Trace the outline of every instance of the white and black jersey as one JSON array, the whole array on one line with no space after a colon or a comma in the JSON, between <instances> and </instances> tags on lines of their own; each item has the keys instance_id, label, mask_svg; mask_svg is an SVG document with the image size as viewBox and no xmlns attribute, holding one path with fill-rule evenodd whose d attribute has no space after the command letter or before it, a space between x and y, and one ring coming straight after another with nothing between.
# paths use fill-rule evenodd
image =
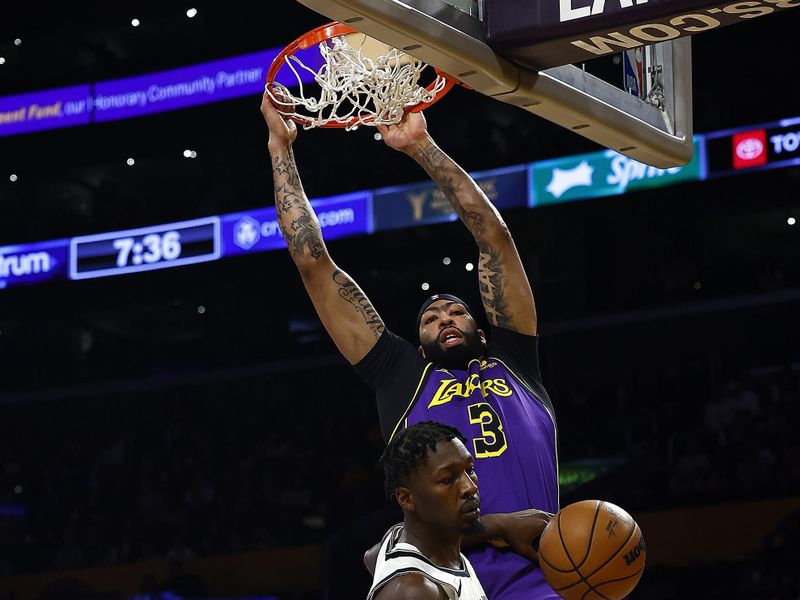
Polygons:
<instances>
[{"instance_id":1,"label":"white and black jersey","mask_svg":"<svg viewBox=\"0 0 800 600\"><path fill-rule=\"evenodd\" d=\"M465 556L461 554L462 569L447 568L436 565L411 544L399 541L404 526L400 524L392 527L384 537L378 554L373 581L367 600L373 600L374 596L392 579L410 573L418 573L440 586L445 592L449 600L487 600L486 595L471 565Z\"/></svg>"}]
</instances>

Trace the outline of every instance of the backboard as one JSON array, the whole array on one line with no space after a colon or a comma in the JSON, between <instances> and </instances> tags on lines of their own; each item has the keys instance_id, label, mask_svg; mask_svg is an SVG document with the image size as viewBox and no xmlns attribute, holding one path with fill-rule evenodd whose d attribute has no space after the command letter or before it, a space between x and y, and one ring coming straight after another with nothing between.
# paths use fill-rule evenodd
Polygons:
<instances>
[{"instance_id":1,"label":"backboard","mask_svg":"<svg viewBox=\"0 0 800 600\"><path fill-rule=\"evenodd\" d=\"M642 100L588 73L584 69L567 63L597 56L592 51L570 52L569 59L562 59L563 50L535 56L524 48L521 55L510 57L514 44L506 39L502 55L490 46L491 3L502 0L298 0L303 4L331 19L345 23L369 35L406 52L458 78L472 89L493 98L522 108L639 161L661 168L686 164L692 157L691 70L691 47L689 38L673 40L655 45L656 64L660 65L660 96L658 106L650 99ZM545 0L555 6L577 0ZM645 44L638 39L632 47Z\"/></svg>"}]
</instances>

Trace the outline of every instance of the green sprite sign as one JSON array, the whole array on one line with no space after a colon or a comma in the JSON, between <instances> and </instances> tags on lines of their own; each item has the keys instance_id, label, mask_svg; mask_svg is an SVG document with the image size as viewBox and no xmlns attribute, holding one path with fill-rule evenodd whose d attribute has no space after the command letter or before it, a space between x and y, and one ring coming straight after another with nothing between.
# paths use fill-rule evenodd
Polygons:
<instances>
[{"instance_id":1,"label":"green sprite sign","mask_svg":"<svg viewBox=\"0 0 800 600\"><path fill-rule=\"evenodd\" d=\"M659 169L639 162L609 150L533 163L529 171L530 183L529 207L614 195L690 181L696 181L702 179L702 149L700 140L695 140L693 160L685 166L667 169Z\"/></svg>"}]
</instances>

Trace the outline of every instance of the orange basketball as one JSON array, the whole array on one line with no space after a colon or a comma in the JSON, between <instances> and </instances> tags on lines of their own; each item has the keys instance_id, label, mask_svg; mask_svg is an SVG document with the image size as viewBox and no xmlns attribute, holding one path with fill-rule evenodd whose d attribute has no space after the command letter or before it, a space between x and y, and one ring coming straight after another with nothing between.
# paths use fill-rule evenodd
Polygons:
<instances>
[{"instance_id":1,"label":"orange basketball","mask_svg":"<svg viewBox=\"0 0 800 600\"><path fill-rule=\"evenodd\" d=\"M645 562L645 543L640 528L629 514L614 504L596 500L588 500L572 504L559 511L545 529L541 537L539 547L540 566L548 583L564 600L621 600L631 593L641 577Z\"/></svg>"}]
</instances>

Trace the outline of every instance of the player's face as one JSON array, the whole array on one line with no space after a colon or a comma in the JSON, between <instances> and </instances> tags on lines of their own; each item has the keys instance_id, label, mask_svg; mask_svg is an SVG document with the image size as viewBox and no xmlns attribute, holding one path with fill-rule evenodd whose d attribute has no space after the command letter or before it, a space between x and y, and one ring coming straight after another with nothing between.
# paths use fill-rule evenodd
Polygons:
<instances>
[{"instance_id":1,"label":"player's face","mask_svg":"<svg viewBox=\"0 0 800 600\"><path fill-rule=\"evenodd\" d=\"M436 529L442 528L455 533L467 533L478 527L480 518L480 502L477 485L478 481L474 468L474 460L462 442L456 438L452 440L439 442L436 447L436 452L429 452L427 459L417 470L408 486L414 498L415 510L418 519Z\"/></svg>"},{"instance_id":2,"label":"player's face","mask_svg":"<svg viewBox=\"0 0 800 600\"><path fill-rule=\"evenodd\" d=\"M432 303L423 314L419 327L420 351L424 357L442 367L452 369L465 369L470 361L482 357L486 343L483 332L478 328L474 320L462 304L444 299Z\"/></svg>"}]
</instances>

